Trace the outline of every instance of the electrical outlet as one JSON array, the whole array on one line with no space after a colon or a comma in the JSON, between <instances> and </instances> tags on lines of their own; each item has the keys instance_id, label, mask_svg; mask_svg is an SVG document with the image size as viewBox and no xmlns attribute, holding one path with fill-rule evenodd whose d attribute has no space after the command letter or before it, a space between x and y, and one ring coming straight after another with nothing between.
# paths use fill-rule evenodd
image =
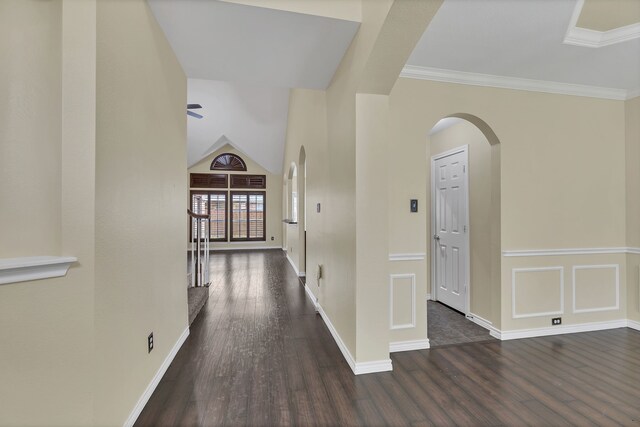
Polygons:
<instances>
[{"instance_id":1,"label":"electrical outlet","mask_svg":"<svg viewBox=\"0 0 640 427\"><path fill-rule=\"evenodd\" d=\"M274 239L274 236L271 236L271 241L275 240Z\"/></svg>"},{"instance_id":2,"label":"electrical outlet","mask_svg":"<svg viewBox=\"0 0 640 427\"><path fill-rule=\"evenodd\" d=\"M149 334L148 339L148 353L149 353L153 350L154 346L154 343L153 332Z\"/></svg>"},{"instance_id":3,"label":"electrical outlet","mask_svg":"<svg viewBox=\"0 0 640 427\"><path fill-rule=\"evenodd\" d=\"M556 317L558 318L552 318L552 326L561 325L562 321L561 317Z\"/></svg>"}]
</instances>

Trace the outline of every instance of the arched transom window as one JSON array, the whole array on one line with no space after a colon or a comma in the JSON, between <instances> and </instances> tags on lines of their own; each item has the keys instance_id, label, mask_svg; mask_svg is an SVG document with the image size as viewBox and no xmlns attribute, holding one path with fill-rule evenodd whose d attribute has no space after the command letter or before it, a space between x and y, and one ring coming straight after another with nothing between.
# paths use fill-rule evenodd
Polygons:
<instances>
[{"instance_id":1,"label":"arched transom window","mask_svg":"<svg viewBox=\"0 0 640 427\"><path fill-rule=\"evenodd\" d=\"M247 166L243 159L236 155L231 153L224 153L217 156L212 162L210 168L212 170L242 171L247 171Z\"/></svg>"}]
</instances>

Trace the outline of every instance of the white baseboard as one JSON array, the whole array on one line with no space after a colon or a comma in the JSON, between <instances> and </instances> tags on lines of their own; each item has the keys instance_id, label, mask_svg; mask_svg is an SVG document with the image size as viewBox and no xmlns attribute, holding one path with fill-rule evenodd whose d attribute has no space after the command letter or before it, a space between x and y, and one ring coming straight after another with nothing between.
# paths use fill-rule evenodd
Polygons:
<instances>
[{"instance_id":1,"label":"white baseboard","mask_svg":"<svg viewBox=\"0 0 640 427\"><path fill-rule=\"evenodd\" d=\"M240 246L226 247L215 247L211 246L210 251L221 251L242 250L265 250L280 249L280 247L278 246L254 246L238 245Z\"/></svg>"},{"instance_id":2,"label":"white baseboard","mask_svg":"<svg viewBox=\"0 0 640 427\"><path fill-rule=\"evenodd\" d=\"M493 337L499 339L501 335L501 331L494 327L491 321L489 321L475 314L471 313L466 317L476 324L488 330Z\"/></svg>"},{"instance_id":3,"label":"white baseboard","mask_svg":"<svg viewBox=\"0 0 640 427\"><path fill-rule=\"evenodd\" d=\"M318 311L342 353L348 364L356 376L357 375L380 372L392 371L392 363L391 359L382 360L378 361L364 362L357 363L346 346L335 328L332 324L329 318L320 305L318 303Z\"/></svg>"},{"instance_id":4,"label":"white baseboard","mask_svg":"<svg viewBox=\"0 0 640 427\"><path fill-rule=\"evenodd\" d=\"M620 328L629 326L630 322L626 319L625 319L611 321L587 323L574 325L563 325L551 327L505 331L496 331L494 336L493 331L491 335L501 340L505 340L538 337L564 334L595 331Z\"/></svg>"},{"instance_id":5,"label":"white baseboard","mask_svg":"<svg viewBox=\"0 0 640 427\"><path fill-rule=\"evenodd\" d=\"M390 353L416 350L429 349L430 345L429 339L428 339L406 341L392 342L389 345L389 349Z\"/></svg>"},{"instance_id":6,"label":"white baseboard","mask_svg":"<svg viewBox=\"0 0 640 427\"><path fill-rule=\"evenodd\" d=\"M306 272L300 271L298 275L300 276L298 277L306 277Z\"/></svg>"},{"instance_id":7,"label":"white baseboard","mask_svg":"<svg viewBox=\"0 0 640 427\"><path fill-rule=\"evenodd\" d=\"M224 251L245 251L255 249L253 250L276 249L280 249L280 246L255 246L239 245L237 246L222 246L224 247L209 246L209 252ZM186 252L193 252L193 248L188 247Z\"/></svg>"},{"instance_id":8,"label":"white baseboard","mask_svg":"<svg viewBox=\"0 0 640 427\"><path fill-rule=\"evenodd\" d=\"M159 368L155 375L134 407L124 424L124 427L129 427L133 426L142 411L159 383L175 357L189 335L189 328L187 327L180 336L167 356Z\"/></svg>"},{"instance_id":9,"label":"white baseboard","mask_svg":"<svg viewBox=\"0 0 640 427\"><path fill-rule=\"evenodd\" d=\"M428 300L428 301L432 299L432 295L429 293L427 294L426 295L426 300Z\"/></svg>"},{"instance_id":10,"label":"white baseboard","mask_svg":"<svg viewBox=\"0 0 640 427\"><path fill-rule=\"evenodd\" d=\"M287 253L286 257L289 262L293 268L297 276L300 276L300 273L297 267L293 261L290 257L288 253Z\"/></svg>"},{"instance_id":11,"label":"white baseboard","mask_svg":"<svg viewBox=\"0 0 640 427\"><path fill-rule=\"evenodd\" d=\"M640 322L632 320L628 320L627 323L628 321L627 327L631 328L632 329L639 330L640 332Z\"/></svg>"},{"instance_id":12,"label":"white baseboard","mask_svg":"<svg viewBox=\"0 0 640 427\"><path fill-rule=\"evenodd\" d=\"M316 312L319 312L319 303L317 298L313 293L307 284L306 283L304 287L307 295L313 304Z\"/></svg>"},{"instance_id":13,"label":"white baseboard","mask_svg":"<svg viewBox=\"0 0 640 427\"><path fill-rule=\"evenodd\" d=\"M373 373L392 371L392 362L390 358L385 360L355 363L357 364L353 370L355 375L359 375Z\"/></svg>"}]
</instances>

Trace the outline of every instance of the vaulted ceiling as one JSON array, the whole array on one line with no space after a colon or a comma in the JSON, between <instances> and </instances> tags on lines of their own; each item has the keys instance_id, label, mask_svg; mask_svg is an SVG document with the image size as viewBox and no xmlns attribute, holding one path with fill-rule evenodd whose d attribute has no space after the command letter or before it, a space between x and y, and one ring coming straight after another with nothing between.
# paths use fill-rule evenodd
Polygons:
<instances>
[{"instance_id":1,"label":"vaulted ceiling","mask_svg":"<svg viewBox=\"0 0 640 427\"><path fill-rule=\"evenodd\" d=\"M147 0L188 76L188 103L201 103L203 119L188 118L188 161L191 166L227 142L273 173L281 173L288 112L289 88L326 89L359 26L360 13L359 0L329 0L318 2L275 0ZM415 78L618 99L640 95L640 15L640 0L445 0L413 52L402 75Z\"/></svg>"},{"instance_id":2,"label":"vaulted ceiling","mask_svg":"<svg viewBox=\"0 0 640 427\"><path fill-rule=\"evenodd\" d=\"M188 165L193 165L209 154L224 140L246 154L270 172L280 173L282 169L284 142L287 122L289 88L326 89L360 24L353 21L211 0L149 0L149 4L188 77L188 103L199 103L203 108L197 113L203 115L203 119L188 118Z\"/></svg>"}]
</instances>

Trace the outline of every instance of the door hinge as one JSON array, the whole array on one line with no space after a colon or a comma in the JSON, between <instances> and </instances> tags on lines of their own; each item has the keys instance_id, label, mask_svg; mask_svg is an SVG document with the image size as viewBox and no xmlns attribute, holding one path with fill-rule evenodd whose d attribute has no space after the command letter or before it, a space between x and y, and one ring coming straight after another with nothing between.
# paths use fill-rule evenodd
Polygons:
<instances>
[{"instance_id":1,"label":"door hinge","mask_svg":"<svg viewBox=\"0 0 640 427\"><path fill-rule=\"evenodd\" d=\"M466 165L463 165L463 173L466 173Z\"/></svg>"},{"instance_id":2,"label":"door hinge","mask_svg":"<svg viewBox=\"0 0 640 427\"><path fill-rule=\"evenodd\" d=\"M468 232L467 231L467 225L464 225L463 228L464 233Z\"/></svg>"}]
</instances>

